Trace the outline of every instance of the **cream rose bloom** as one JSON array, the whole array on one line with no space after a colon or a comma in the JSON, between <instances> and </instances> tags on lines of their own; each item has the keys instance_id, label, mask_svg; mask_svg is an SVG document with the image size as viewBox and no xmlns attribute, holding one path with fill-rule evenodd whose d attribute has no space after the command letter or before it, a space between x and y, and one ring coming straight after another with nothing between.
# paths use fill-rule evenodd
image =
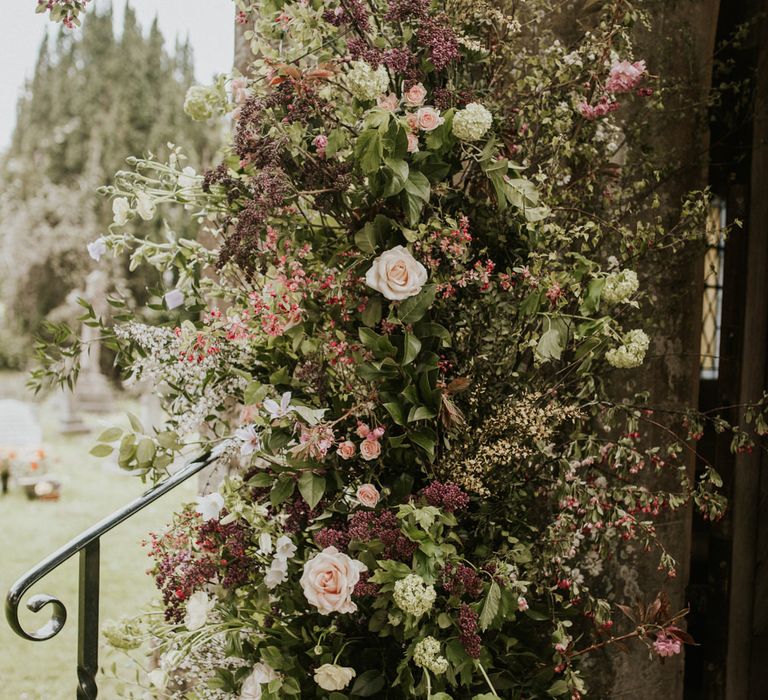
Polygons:
<instances>
[{"instance_id":1,"label":"cream rose bloom","mask_svg":"<svg viewBox=\"0 0 768 700\"><path fill-rule=\"evenodd\" d=\"M380 494L377 488L373 484L367 483L369 484L364 484L359 487L356 492L356 497L360 504L373 509L378 503L380 498Z\"/></svg>"},{"instance_id":2,"label":"cream rose bloom","mask_svg":"<svg viewBox=\"0 0 768 700\"><path fill-rule=\"evenodd\" d=\"M356 675L355 669L349 667L345 667L334 664L324 664L315 670L314 677L315 682L323 689L327 691L339 691L345 688Z\"/></svg>"},{"instance_id":3,"label":"cream rose bloom","mask_svg":"<svg viewBox=\"0 0 768 700\"><path fill-rule=\"evenodd\" d=\"M352 559L331 546L316 555L305 564L300 582L305 596L309 603L316 607L321 614L326 615L336 612L343 613L356 612L357 606L351 599L352 593L359 580L361 572L368 570L364 563Z\"/></svg>"},{"instance_id":4,"label":"cream rose bloom","mask_svg":"<svg viewBox=\"0 0 768 700\"><path fill-rule=\"evenodd\" d=\"M372 267L367 271L365 279L367 285L379 292L386 298L390 300L402 300L418 294L427 280L428 274L426 268L412 256L410 252L403 246L399 245L381 254L374 261Z\"/></svg>"},{"instance_id":5,"label":"cream rose bloom","mask_svg":"<svg viewBox=\"0 0 768 700\"><path fill-rule=\"evenodd\" d=\"M444 118L440 115L439 111L432 107L427 106L419 109L416 113L416 122L420 130L428 132L432 131L444 123Z\"/></svg>"}]
</instances>

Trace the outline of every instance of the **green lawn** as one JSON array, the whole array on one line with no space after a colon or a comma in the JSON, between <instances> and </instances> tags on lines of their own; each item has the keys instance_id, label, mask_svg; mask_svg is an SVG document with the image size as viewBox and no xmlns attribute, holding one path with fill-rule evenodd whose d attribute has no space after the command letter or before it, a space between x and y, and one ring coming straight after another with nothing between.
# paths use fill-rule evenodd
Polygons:
<instances>
[{"instance_id":1,"label":"green lawn","mask_svg":"<svg viewBox=\"0 0 768 700\"><path fill-rule=\"evenodd\" d=\"M37 562L89 526L139 495L145 488L138 479L104 469L104 461L88 455L96 434L67 437L57 433L58 407L56 397L50 397L37 404L47 450L53 461L51 469L64 480L62 496L58 502L28 501L16 486L7 497L0 497L0 533L4 533L0 560L0 588L3 597L14 580ZM76 556L37 585L33 592L45 592L60 598L67 608L69 619L63 631L52 640L40 643L28 642L16 636L5 623L4 615L0 623L0 677L3 685L0 695L4 700L73 700L76 688L77 560ZM171 513L181 502L195 496L194 478L120 526L101 541L101 620L137 613L155 593L152 581L145 573L148 560L140 542L149 531L162 528ZM24 393L22 376L0 372L0 398L32 399ZM133 408L130 401L116 403L114 415L91 417L95 431L100 430L100 422L125 425L124 411ZM28 629L35 629L47 620L47 610L36 615L25 610L23 621ZM100 697L110 699L118 696L102 686Z\"/></svg>"}]
</instances>

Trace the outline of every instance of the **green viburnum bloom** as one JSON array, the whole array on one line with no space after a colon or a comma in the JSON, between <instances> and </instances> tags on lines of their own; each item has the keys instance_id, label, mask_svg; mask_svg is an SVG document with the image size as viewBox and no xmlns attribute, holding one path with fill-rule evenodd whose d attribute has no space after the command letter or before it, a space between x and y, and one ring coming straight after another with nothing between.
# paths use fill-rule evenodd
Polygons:
<instances>
[{"instance_id":1,"label":"green viburnum bloom","mask_svg":"<svg viewBox=\"0 0 768 700\"><path fill-rule=\"evenodd\" d=\"M649 346L650 341L646 333L640 329L634 329L625 334L622 339L623 344L617 348L609 350L605 356L608 363L617 368L632 368L640 366L643 362Z\"/></svg>"}]
</instances>

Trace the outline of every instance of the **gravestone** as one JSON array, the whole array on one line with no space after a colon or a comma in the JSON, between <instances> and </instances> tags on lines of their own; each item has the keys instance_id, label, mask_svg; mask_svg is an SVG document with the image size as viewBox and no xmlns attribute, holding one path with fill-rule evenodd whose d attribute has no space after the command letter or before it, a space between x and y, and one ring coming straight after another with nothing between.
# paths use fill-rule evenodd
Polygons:
<instances>
[{"instance_id":1,"label":"gravestone","mask_svg":"<svg viewBox=\"0 0 768 700\"><path fill-rule=\"evenodd\" d=\"M42 431L30 405L16 400L5 399L0 401L0 456L11 455L21 458L31 457L42 445ZM3 469L0 477L2 492L6 494L10 474L7 470Z\"/></svg>"},{"instance_id":2,"label":"gravestone","mask_svg":"<svg viewBox=\"0 0 768 700\"><path fill-rule=\"evenodd\" d=\"M83 346L80 362L81 371L75 390L75 398L79 407L86 411L101 413L108 410L112 403L112 392L107 379L101 372L100 364L101 352L100 329L83 324L81 335ZM102 270L95 270L87 276L84 297L92 306L97 316L102 317L108 312L108 305L106 301L109 280Z\"/></svg>"}]
</instances>

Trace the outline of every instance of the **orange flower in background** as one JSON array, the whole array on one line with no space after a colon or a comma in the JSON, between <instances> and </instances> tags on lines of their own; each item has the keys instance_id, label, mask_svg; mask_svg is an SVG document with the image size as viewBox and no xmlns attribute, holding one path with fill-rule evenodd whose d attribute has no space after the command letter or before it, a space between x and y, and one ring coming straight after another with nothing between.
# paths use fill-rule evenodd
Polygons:
<instances>
[{"instance_id":1,"label":"orange flower in background","mask_svg":"<svg viewBox=\"0 0 768 700\"><path fill-rule=\"evenodd\" d=\"M30 464L30 468L32 471L36 471L38 469L39 465L39 463L35 461L31 461Z\"/></svg>"}]
</instances>

